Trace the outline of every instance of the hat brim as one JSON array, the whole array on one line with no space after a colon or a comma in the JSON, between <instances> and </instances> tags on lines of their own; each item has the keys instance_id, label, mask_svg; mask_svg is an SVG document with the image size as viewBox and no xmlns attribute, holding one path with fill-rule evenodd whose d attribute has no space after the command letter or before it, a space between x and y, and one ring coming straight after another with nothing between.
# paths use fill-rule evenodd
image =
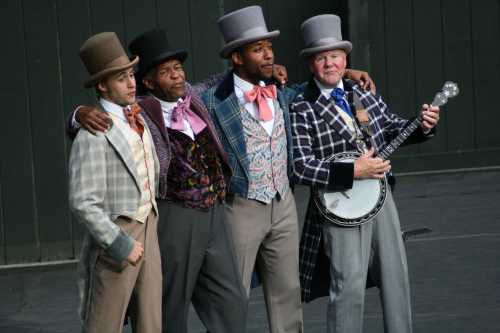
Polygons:
<instances>
[{"instance_id":1,"label":"hat brim","mask_svg":"<svg viewBox=\"0 0 500 333\"><path fill-rule=\"evenodd\" d=\"M110 67L103 70L94 74L88 78L84 81L84 87L86 88L90 88L94 86L101 81L106 77L112 74L129 68L132 67L137 64L139 60L139 56L135 56L129 63L118 66Z\"/></svg>"},{"instance_id":2,"label":"hat brim","mask_svg":"<svg viewBox=\"0 0 500 333\"><path fill-rule=\"evenodd\" d=\"M143 76L146 75L149 70L168 60L174 59L179 60L182 64L186 60L188 55L187 51L183 50L176 50L174 51L170 51L164 52L157 56L152 60L150 62L146 67L141 67L139 63L139 68L136 74L137 80L142 80Z\"/></svg>"},{"instance_id":3,"label":"hat brim","mask_svg":"<svg viewBox=\"0 0 500 333\"><path fill-rule=\"evenodd\" d=\"M338 41L340 42L333 43L331 44L308 48L303 49L300 53L300 57L307 58L312 55L320 52L332 50L341 49L345 51L348 55L351 52L352 48L352 43L348 41Z\"/></svg>"},{"instance_id":4,"label":"hat brim","mask_svg":"<svg viewBox=\"0 0 500 333\"><path fill-rule=\"evenodd\" d=\"M279 30L275 30L265 34L256 35L254 36L237 39L228 43L222 48L220 52L220 56L223 58L228 58L232 52L241 46L260 40L274 38L280 35L280 31Z\"/></svg>"}]
</instances>

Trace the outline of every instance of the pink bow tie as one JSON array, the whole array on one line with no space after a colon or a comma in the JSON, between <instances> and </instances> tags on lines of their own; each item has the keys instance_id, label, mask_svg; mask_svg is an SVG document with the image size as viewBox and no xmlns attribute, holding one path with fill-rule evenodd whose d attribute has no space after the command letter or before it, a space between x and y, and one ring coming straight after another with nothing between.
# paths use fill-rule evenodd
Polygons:
<instances>
[{"instance_id":1,"label":"pink bow tie","mask_svg":"<svg viewBox=\"0 0 500 333\"><path fill-rule=\"evenodd\" d=\"M259 114L259 119L263 121L270 121L273 117L272 111L267 103L266 98L276 99L277 97L276 85L269 85L264 87L255 85L252 90L246 91L244 94L245 100L248 102L252 102L256 101L258 106Z\"/></svg>"},{"instance_id":2,"label":"pink bow tie","mask_svg":"<svg viewBox=\"0 0 500 333\"><path fill-rule=\"evenodd\" d=\"M171 124L171 128L180 131L186 130L186 126L184 122L184 118L188 121L194 133L197 134L201 132L206 126L206 124L197 114L190 110L191 95L185 97L183 101L178 102L176 108L175 106L172 113Z\"/></svg>"}]
</instances>

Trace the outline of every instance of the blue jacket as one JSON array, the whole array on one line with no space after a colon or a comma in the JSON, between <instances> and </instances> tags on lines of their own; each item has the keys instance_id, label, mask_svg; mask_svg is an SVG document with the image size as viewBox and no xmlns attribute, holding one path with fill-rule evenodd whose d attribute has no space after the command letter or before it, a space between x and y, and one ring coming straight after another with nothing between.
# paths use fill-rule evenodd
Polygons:
<instances>
[{"instance_id":1,"label":"blue jacket","mask_svg":"<svg viewBox=\"0 0 500 333\"><path fill-rule=\"evenodd\" d=\"M229 193L238 194L246 198L248 192L249 176L249 162L244 135L243 126L240 114L240 105L234 91L234 87L233 72L229 72L219 84L209 89L202 94L202 98L214 123L222 144L228 156L230 166L233 174L229 188ZM289 112L289 103L294 95L294 91L284 91L278 90L278 101L284 113L284 118L286 130L288 157L288 178L292 180L293 172L292 139L291 132L291 126Z\"/></svg>"}]
</instances>

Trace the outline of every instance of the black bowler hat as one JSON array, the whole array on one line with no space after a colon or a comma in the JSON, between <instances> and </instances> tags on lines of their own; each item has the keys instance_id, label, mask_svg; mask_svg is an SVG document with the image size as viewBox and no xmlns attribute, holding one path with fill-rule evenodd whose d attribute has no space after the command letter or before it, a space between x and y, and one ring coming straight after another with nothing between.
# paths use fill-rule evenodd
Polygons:
<instances>
[{"instance_id":1,"label":"black bowler hat","mask_svg":"<svg viewBox=\"0 0 500 333\"><path fill-rule=\"evenodd\" d=\"M171 59L176 59L182 62L184 62L187 57L187 52L183 50L175 50L170 47L165 32L162 30L150 30L140 35L130 42L129 47L130 54L138 55L140 59L136 75L139 81L140 81L145 74L151 69L165 61Z\"/></svg>"}]
</instances>

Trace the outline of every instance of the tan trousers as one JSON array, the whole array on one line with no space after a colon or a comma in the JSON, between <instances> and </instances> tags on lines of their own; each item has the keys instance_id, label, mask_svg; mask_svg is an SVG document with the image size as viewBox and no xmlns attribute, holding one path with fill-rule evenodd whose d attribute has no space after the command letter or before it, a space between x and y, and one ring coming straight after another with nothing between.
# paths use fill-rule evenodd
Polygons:
<instances>
[{"instance_id":1,"label":"tan trousers","mask_svg":"<svg viewBox=\"0 0 500 333\"><path fill-rule=\"evenodd\" d=\"M89 311L83 332L94 333L122 333L125 314L130 302L129 314L131 318L133 331L139 333L161 333L161 303L162 277L160 256L157 233L157 217L151 211L145 224L119 217L115 222L124 231L143 244L144 248L144 256L135 266L125 262L121 263L115 261L109 257L102 250L98 255L92 276L91 295Z\"/></svg>"},{"instance_id":2,"label":"tan trousers","mask_svg":"<svg viewBox=\"0 0 500 333\"><path fill-rule=\"evenodd\" d=\"M225 208L226 219L233 238L234 247L244 287L249 295L252 275L256 263L262 280L269 324L271 333L297 333L303 331L303 318L300 291L298 245L298 224L296 208L293 193L289 192L281 201L275 198L271 203L266 204L236 196L226 204Z\"/></svg>"}]
</instances>

